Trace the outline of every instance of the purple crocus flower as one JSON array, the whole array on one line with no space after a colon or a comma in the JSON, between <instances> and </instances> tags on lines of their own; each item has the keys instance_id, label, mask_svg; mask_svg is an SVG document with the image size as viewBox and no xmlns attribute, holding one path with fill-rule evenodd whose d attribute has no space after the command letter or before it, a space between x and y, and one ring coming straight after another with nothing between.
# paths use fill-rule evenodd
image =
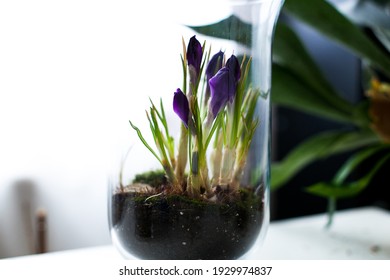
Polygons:
<instances>
[{"instance_id":1,"label":"purple crocus flower","mask_svg":"<svg viewBox=\"0 0 390 280\"><path fill-rule=\"evenodd\" d=\"M209 81L222 67L222 65L224 54L222 51L219 51L219 52L213 55L208 64L206 69L206 73L207 81Z\"/></svg>"},{"instance_id":2,"label":"purple crocus flower","mask_svg":"<svg viewBox=\"0 0 390 280\"><path fill-rule=\"evenodd\" d=\"M218 71L216 75L209 80L209 83L211 94L210 108L214 118L215 118L220 111L225 107L228 102L232 103L234 99L238 83L241 76L241 71L239 62L236 56L232 55L228 60L223 68Z\"/></svg>"},{"instance_id":3,"label":"purple crocus flower","mask_svg":"<svg viewBox=\"0 0 390 280\"><path fill-rule=\"evenodd\" d=\"M236 80L236 82L238 82L241 76L241 73L240 64L236 56L234 55L232 55L227 61L225 66L231 70L233 71L231 72Z\"/></svg>"},{"instance_id":4,"label":"purple crocus flower","mask_svg":"<svg viewBox=\"0 0 390 280\"><path fill-rule=\"evenodd\" d=\"M225 54L221 51L217 52L219 53L214 54L212 58L210 60L206 68L205 75L206 73L206 82L207 80L205 95L204 104L207 105L210 97L210 90L209 81L222 67L223 59Z\"/></svg>"},{"instance_id":5,"label":"purple crocus flower","mask_svg":"<svg viewBox=\"0 0 390 280\"><path fill-rule=\"evenodd\" d=\"M189 111L190 113L189 107L189 103L187 98L183 92L178 88L174 94L173 104L173 108L174 112L178 115L183 122L186 127L188 127L189 117Z\"/></svg>"},{"instance_id":6,"label":"purple crocus flower","mask_svg":"<svg viewBox=\"0 0 390 280\"><path fill-rule=\"evenodd\" d=\"M227 67L223 67L218 71L216 75L209 80L211 95L210 107L214 118L216 117L219 112L223 109L228 102L232 102L234 98L237 86L237 82L233 74L232 75L232 70Z\"/></svg>"},{"instance_id":7,"label":"purple crocus flower","mask_svg":"<svg viewBox=\"0 0 390 280\"><path fill-rule=\"evenodd\" d=\"M202 47L200 43L195 37L195 36L191 37L187 47L187 57L188 65L193 67L197 76L199 75L202 59L203 52L202 51Z\"/></svg>"}]
</instances>

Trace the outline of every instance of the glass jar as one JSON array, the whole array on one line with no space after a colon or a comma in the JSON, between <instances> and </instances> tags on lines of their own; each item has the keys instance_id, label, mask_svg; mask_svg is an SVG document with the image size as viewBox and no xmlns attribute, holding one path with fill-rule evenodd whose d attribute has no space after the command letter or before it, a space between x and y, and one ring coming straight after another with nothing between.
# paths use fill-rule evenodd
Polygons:
<instances>
[{"instance_id":1,"label":"glass jar","mask_svg":"<svg viewBox=\"0 0 390 280\"><path fill-rule=\"evenodd\" d=\"M139 34L144 38L134 38L137 45L134 49L143 51L133 55L138 58L133 67L138 70L131 80L135 92L147 92L151 101L143 99L137 94L134 98L135 107L131 112L129 130L132 134L129 152L115 169L109 185L108 205L111 236L115 245L125 258L156 259L226 259L255 258L266 232L269 220L270 149L271 48L274 28L283 0L218 0L212 1L196 0L181 0L155 4L172 8L172 13L148 15L149 27ZM151 2L148 9L163 11Z\"/></svg>"}]
</instances>

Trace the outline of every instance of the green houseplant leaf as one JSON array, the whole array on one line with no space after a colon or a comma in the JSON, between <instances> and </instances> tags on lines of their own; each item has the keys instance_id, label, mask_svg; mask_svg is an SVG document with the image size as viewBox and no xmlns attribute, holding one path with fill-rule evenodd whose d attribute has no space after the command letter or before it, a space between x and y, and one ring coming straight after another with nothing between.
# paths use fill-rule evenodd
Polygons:
<instances>
[{"instance_id":1,"label":"green houseplant leaf","mask_svg":"<svg viewBox=\"0 0 390 280\"><path fill-rule=\"evenodd\" d=\"M354 196L358 194L365 189L377 171L390 157L390 153L388 152L383 156L365 176L351 183L346 183L345 181L355 168L365 160L378 152L390 147L387 145L379 144L362 150L352 155L343 165L330 183L326 182L320 182L306 188L307 192L317 196L323 197L328 199L328 221L326 227L328 228L331 226L336 208L336 200L339 199Z\"/></svg>"},{"instance_id":2,"label":"green houseplant leaf","mask_svg":"<svg viewBox=\"0 0 390 280\"><path fill-rule=\"evenodd\" d=\"M360 164L365 160L373 155L378 152L386 148L388 148L387 145L379 144L379 145L367 148L360 151L352 155L339 170L332 181L336 184L342 184L348 177L356 168Z\"/></svg>"},{"instance_id":3,"label":"green houseplant leaf","mask_svg":"<svg viewBox=\"0 0 390 280\"><path fill-rule=\"evenodd\" d=\"M325 78L320 70L305 48L302 42L293 30L285 24L279 23L276 28L273 49L273 62L282 66L289 70L300 79L299 83L304 82L306 87L311 88L311 95L319 101L334 108L333 110L338 110L342 114L348 114L349 116L353 106L345 100L336 92ZM284 81L277 79L273 81L275 86L276 83L283 83Z\"/></svg>"},{"instance_id":4,"label":"green houseplant leaf","mask_svg":"<svg viewBox=\"0 0 390 280\"><path fill-rule=\"evenodd\" d=\"M232 40L240 43L246 45L246 44L250 45L251 43L250 39L251 37L250 35L252 31L252 25L244 22L236 16L232 15L232 16L213 24L201 26L188 26L192 29L201 34L214 37L223 39Z\"/></svg>"},{"instance_id":5,"label":"green houseplant leaf","mask_svg":"<svg viewBox=\"0 0 390 280\"><path fill-rule=\"evenodd\" d=\"M322 98L320 94L300 77L287 68L274 63L273 65L272 90L271 98L273 103L289 107L308 113L334 120L340 122L356 124L359 123L364 123L364 116L360 114L360 118L352 118L352 108L350 114L334 106Z\"/></svg>"},{"instance_id":6,"label":"green houseplant leaf","mask_svg":"<svg viewBox=\"0 0 390 280\"><path fill-rule=\"evenodd\" d=\"M337 178L331 182L320 182L306 188L306 191L310 193L321 197L338 199L343 198L354 196L364 190L375 174L386 161L390 158L390 154L388 153L382 157L365 176L355 181L349 183L343 182L337 182ZM375 150L378 151L377 149L371 149L362 151L354 155L341 169L342 170L349 169L352 164L354 168L365 159L369 156L373 154Z\"/></svg>"},{"instance_id":7,"label":"green houseplant leaf","mask_svg":"<svg viewBox=\"0 0 390 280\"><path fill-rule=\"evenodd\" d=\"M365 58L380 68L390 76L390 58L365 35L359 27L355 25L348 19L344 16L334 7L326 1L322 0L312 0L308 1L296 0L287 0L284 6L284 10L288 13L301 20L325 35L347 47L361 57Z\"/></svg>"},{"instance_id":8,"label":"green houseplant leaf","mask_svg":"<svg viewBox=\"0 0 390 280\"><path fill-rule=\"evenodd\" d=\"M328 157L340 153L377 143L379 142L378 137L369 130L359 132L353 131L334 131L321 133L316 135L301 143L294 149L280 162L273 164L271 172L271 188L274 190L280 187L302 169L309 164L316 160Z\"/></svg>"}]
</instances>

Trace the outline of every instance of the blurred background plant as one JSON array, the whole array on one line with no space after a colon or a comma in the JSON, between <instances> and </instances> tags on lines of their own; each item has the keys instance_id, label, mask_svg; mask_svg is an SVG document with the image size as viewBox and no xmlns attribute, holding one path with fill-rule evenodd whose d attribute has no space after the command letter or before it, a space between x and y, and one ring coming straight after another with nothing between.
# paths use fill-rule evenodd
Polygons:
<instances>
[{"instance_id":1,"label":"blurred background plant","mask_svg":"<svg viewBox=\"0 0 390 280\"><path fill-rule=\"evenodd\" d=\"M340 155L335 172L329 180L323 180L322 176L312 176L312 182L307 186L301 186L307 193L327 199L329 217L327 226L331 225L337 201L356 196L368 187L375 176L384 170L390 155L390 16L390 2L386 0L350 0L340 1L312 0L308 1L296 0L286 0L283 11L286 18L302 22L348 50L360 59L360 89L363 93L357 102L348 101L326 78L295 31L284 20L280 20L275 33L274 50L272 101L276 105L303 112L307 116L315 116L341 125L311 135L296 145L272 165L271 186L274 191L284 186L299 173L306 172L305 168L317 161L322 161ZM386 187L386 183L382 181L380 188ZM297 200L296 204L305 203Z\"/></svg>"}]
</instances>

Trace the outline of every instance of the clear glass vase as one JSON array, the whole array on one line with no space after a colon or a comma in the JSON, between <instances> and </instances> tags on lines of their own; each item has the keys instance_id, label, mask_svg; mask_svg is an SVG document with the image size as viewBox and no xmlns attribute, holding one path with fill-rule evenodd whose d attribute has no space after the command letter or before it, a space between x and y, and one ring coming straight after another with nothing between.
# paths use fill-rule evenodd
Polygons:
<instances>
[{"instance_id":1,"label":"clear glass vase","mask_svg":"<svg viewBox=\"0 0 390 280\"><path fill-rule=\"evenodd\" d=\"M142 92L146 96L135 95L133 108L129 116L130 124L127 128L132 135L128 144L129 152L123 156L110 179L108 201L110 231L114 244L125 258L154 259L226 259L255 258L265 236L269 220L270 141L271 48L274 28L283 0L181 0L155 3L162 6L153 10L172 8L172 12L164 15L160 13L148 14L149 25L141 32L133 51L142 50L142 54L136 53L133 67L138 71L130 79L135 92Z\"/></svg>"}]
</instances>

